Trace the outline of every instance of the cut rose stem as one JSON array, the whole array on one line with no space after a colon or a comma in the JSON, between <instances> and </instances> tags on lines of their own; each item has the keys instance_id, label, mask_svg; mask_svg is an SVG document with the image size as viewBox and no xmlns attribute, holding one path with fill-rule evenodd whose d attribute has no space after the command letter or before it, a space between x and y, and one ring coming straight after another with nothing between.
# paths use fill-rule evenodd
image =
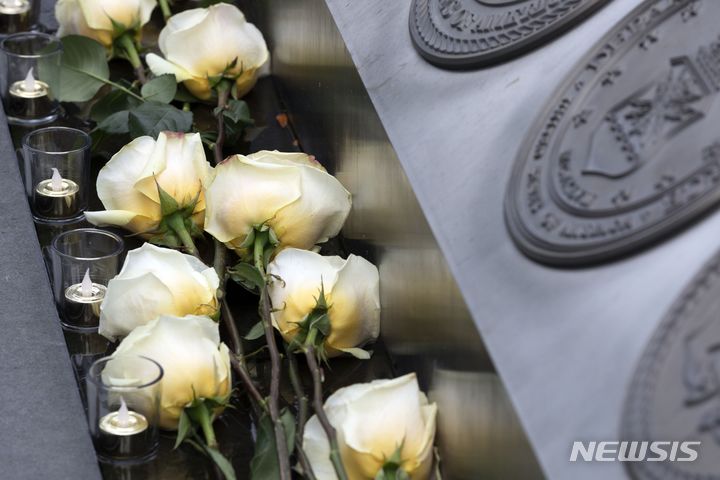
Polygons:
<instances>
[{"instance_id":1,"label":"cut rose stem","mask_svg":"<svg viewBox=\"0 0 720 480\"><path fill-rule=\"evenodd\" d=\"M322 383L321 371L316 359L315 348L311 345L305 345L305 352L306 359L313 378L313 406L316 414L327 436L330 446L330 459L339 480L349 480L343 465L337 440L336 430L329 421L323 406Z\"/></svg>"},{"instance_id":2,"label":"cut rose stem","mask_svg":"<svg viewBox=\"0 0 720 480\"><path fill-rule=\"evenodd\" d=\"M304 476L307 480L316 480L312 467L303 448L303 440L304 428L307 421L308 413L308 398L303 387L300 377L296 358L289 345L285 342L285 349L289 365L289 374L294 393L298 400L298 411L297 426L295 434L295 447L299 463L302 467Z\"/></svg>"},{"instance_id":3,"label":"cut rose stem","mask_svg":"<svg viewBox=\"0 0 720 480\"><path fill-rule=\"evenodd\" d=\"M274 431L280 469L280 476L281 480L291 480L291 473L289 459L289 453L285 435L285 431L280 418L279 405L279 391L281 371L280 361L280 357L273 328L270 321L271 306L266 283L261 290L261 305L260 307L262 320L265 332L265 337L269 348L271 360L271 380L269 406L270 416L274 426ZM262 269L263 277L265 275Z\"/></svg>"},{"instance_id":4,"label":"cut rose stem","mask_svg":"<svg viewBox=\"0 0 720 480\"><path fill-rule=\"evenodd\" d=\"M233 368L240 376L243 383L248 390L250 395L260 408L267 412L267 406L264 399L255 385L247 371L246 367L240 357L236 356L231 356L231 361Z\"/></svg>"},{"instance_id":5,"label":"cut rose stem","mask_svg":"<svg viewBox=\"0 0 720 480\"><path fill-rule=\"evenodd\" d=\"M144 85L147 81L144 67L137 50L133 39L127 34L121 36L118 40L127 57L134 69L136 77L140 83Z\"/></svg>"},{"instance_id":6,"label":"cut rose stem","mask_svg":"<svg viewBox=\"0 0 720 480\"><path fill-rule=\"evenodd\" d=\"M160 6L165 22L172 16L172 12L169 6L168 0L159 0L158 2Z\"/></svg>"},{"instance_id":7,"label":"cut rose stem","mask_svg":"<svg viewBox=\"0 0 720 480\"><path fill-rule=\"evenodd\" d=\"M224 115L224 111L227 106L231 87L223 79L217 87L218 102L217 105L218 106L216 118L217 118L217 128L218 130L217 139L214 146L214 153L215 165L219 164L224 160L223 149L225 140Z\"/></svg>"},{"instance_id":8,"label":"cut rose stem","mask_svg":"<svg viewBox=\"0 0 720 480\"><path fill-rule=\"evenodd\" d=\"M227 302L226 295L226 285L228 280L227 267L227 261L228 251L224 244L214 238L214 255L213 266L220 280L219 287L216 294L218 303L220 304L221 312L221 317L228 331L232 345L233 353L241 358L243 357L242 344L242 340Z\"/></svg>"},{"instance_id":9,"label":"cut rose stem","mask_svg":"<svg viewBox=\"0 0 720 480\"><path fill-rule=\"evenodd\" d=\"M274 329L271 323L271 313L272 309L267 287L267 278L264 261L264 250L268 240L266 235L256 235L253 251L254 262L263 279L263 283L260 293L260 305L259 309L264 331L270 354L271 364L271 374L270 395L268 405L271 420L273 424L276 447L281 480L291 480L291 473L288 447L285 435L285 430L281 421L279 407L279 392L281 372L281 366L279 350L276 342Z\"/></svg>"}]
</instances>

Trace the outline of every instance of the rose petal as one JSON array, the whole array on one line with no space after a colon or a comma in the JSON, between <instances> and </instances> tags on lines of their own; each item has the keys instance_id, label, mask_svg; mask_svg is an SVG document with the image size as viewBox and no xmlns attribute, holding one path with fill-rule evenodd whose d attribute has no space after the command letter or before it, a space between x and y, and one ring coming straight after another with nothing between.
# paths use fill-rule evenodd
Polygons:
<instances>
[{"instance_id":1,"label":"rose petal","mask_svg":"<svg viewBox=\"0 0 720 480\"><path fill-rule=\"evenodd\" d=\"M295 201L301 196L299 175L296 168L277 165L259 165L240 155L234 155L215 168L215 178L206 191L206 231L222 242L242 242L253 226L271 220L279 210Z\"/></svg>"},{"instance_id":2,"label":"rose petal","mask_svg":"<svg viewBox=\"0 0 720 480\"><path fill-rule=\"evenodd\" d=\"M230 381L218 382L218 371L229 372L229 357L222 354L219 342L218 324L206 317L188 315L183 317L162 316L148 324L135 329L119 345L114 355L119 359L124 355L139 355L154 359L163 366L162 394L160 427L167 429L176 429L179 415L183 408L196 397L205 398L228 395Z\"/></svg>"},{"instance_id":3,"label":"rose petal","mask_svg":"<svg viewBox=\"0 0 720 480\"><path fill-rule=\"evenodd\" d=\"M150 137L144 136L136 139L125 146L116 154L110 160L100 171L97 180L97 191L100 199L107 210L120 210L133 212L137 215L142 215L148 218L160 220L160 205L135 188L135 184L143 172L145 165L155 146L155 141Z\"/></svg>"},{"instance_id":4,"label":"rose petal","mask_svg":"<svg viewBox=\"0 0 720 480\"><path fill-rule=\"evenodd\" d=\"M377 338L379 334L380 326L379 274L376 266L361 257L350 255L345 263L338 273L337 280L331 292L331 305L330 314L332 329L327 341L328 345L338 350L344 350L362 345Z\"/></svg>"},{"instance_id":5,"label":"rose petal","mask_svg":"<svg viewBox=\"0 0 720 480\"><path fill-rule=\"evenodd\" d=\"M134 186L135 190L139 191L152 200L159 203L158 185L177 201L181 207L188 205L200 195L195 211L202 211L205 207L205 201L202 191L208 183L211 168L206 158L201 139L200 134L188 134L172 132L161 132L158 137L143 170Z\"/></svg>"},{"instance_id":6,"label":"rose petal","mask_svg":"<svg viewBox=\"0 0 720 480\"><path fill-rule=\"evenodd\" d=\"M151 71L157 76L167 74L171 74L175 75L177 83L193 78L189 72L182 67L174 63L168 61L153 53L149 53L146 57L146 61Z\"/></svg>"}]
</instances>

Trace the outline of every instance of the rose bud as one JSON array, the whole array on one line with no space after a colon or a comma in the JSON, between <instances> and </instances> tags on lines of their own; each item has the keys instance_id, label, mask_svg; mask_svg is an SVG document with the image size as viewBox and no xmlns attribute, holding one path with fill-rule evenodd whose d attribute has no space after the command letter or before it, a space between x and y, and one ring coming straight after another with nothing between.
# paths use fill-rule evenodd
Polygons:
<instances>
[{"instance_id":1,"label":"rose bud","mask_svg":"<svg viewBox=\"0 0 720 480\"><path fill-rule=\"evenodd\" d=\"M151 14L157 5L157 0L59 0L55 6L55 14L59 25L58 36L81 35L94 39L108 48L112 47L113 40L123 35L128 31L136 33L150 20Z\"/></svg>"},{"instance_id":2,"label":"rose bud","mask_svg":"<svg viewBox=\"0 0 720 480\"><path fill-rule=\"evenodd\" d=\"M161 248L146 243L140 248L130 251L120 273L109 282L105 298L101 306L101 313L99 323L99 333L109 339L126 336L137 327L148 323L161 315L183 316L188 314L214 316L218 310L216 294L220 281L218 276L213 268L208 267L195 257L171 249Z\"/></svg>"},{"instance_id":3,"label":"rose bud","mask_svg":"<svg viewBox=\"0 0 720 480\"><path fill-rule=\"evenodd\" d=\"M198 98L206 100L211 97L211 86L223 78L231 80L235 85L235 96L240 97L249 91L256 82L258 69L267 62L269 55L265 41L260 31L252 24L247 22L243 13L235 6L225 3L220 3L209 7L189 10L176 14L169 19L159 36L159 47L164 58L152 53L147 55L146 62L155 75L174 74L178 82L183 82L190 92Z\"/></svg>"},{"instance_id":4,"label":"rose bud","mask_svg":"<svg viewBox=\"0 0 720 480\"><path fill-rule=\"evenodd\" d=\"M98 196L107 210L98 212L85 212L86 217L89 222L99 226L119 226L145 237L157 243L170 246L178 246L182 243L189 248L189 235L200 235L205 215L205 188L211 176L212 168L206 159L200 135L169 132L159 133L157 141L147 136L139 137L125 146L100 170L97 180Z\"/></svg>"},{"instance_id":5,"label":"rose bud","mask_svg":"<svg viewBox=\"0 0 720 480\"><path fill-rule=\"evenodd\" d=\"M361 358L368 358L368 353L358 347L377 338L380 326L379 276L377 267L361 257L350 255L347 260L335 256L323 256L310 251L291 248L280 252L268 266L271 281L268 290L274 309L272 316L274 325L289 343L293 340L301 344L308 340L309 330L318 318L327 325L316 324L320 331L313 334L313 344L329 357L346 352Z\"/></svg>"},{"instance_id":6,"label":"rose bud","mask_svg":"<svg viewBox=\"0 0 720 480\"><path fill-rule=\"evenodd\" d=\"M414 480L425 480L429 478L433 463L433 446L436 429L437 405L429 403L426 397L419 389L415 373L390 380L378 380L368 383L352 385L338 390L328 398L324 405L329 421L336 430L341 457L349 479L398 478L408 478ZM330 461L330 447L325 432L315 414L308 422L305 428L303 445L316 477L325 480L338 479ZM395 473L395 476L385 475L380 477L381 472ZM397 475L398 470L402 470L407 476Z\"/></svg>"},{"instance_id":7,"label":"rose bud","mask_svg":"<svg viewBox=\"0 0 720 480\"><path fill-rule=\"evenodd\" d=\"M206 191L207 212L205 230L217 239L237 251L241 251L247 238L257 226L264 224L272 229L281 246L308 249L337 235L342 227L351 207L350 193L312 157L302 153L283 153L275 151L262 151L248 156L236 155L229 158L215 168L215 178Z\"/></svg>"},{"instance_id":8,"label":"rose bud","mask_svg":"<svg viewBox=\"0 0 720 480\"><path fill-rule=\"evenodd\" d=\"M132 366L138 363L123 364L123 356L142 356L157 361L163 368L160 427L164 429L173 430L177 429L179 418L183 410L197 399L213 399L229 396L231 388L231 377L229 351L226 345L220 341L218 324L208 317L188 315L184 317L162 316L145 325L136 328L121 342L113 356L115 360L108 363L104 374L119 378L132 377Z\"/></svg>"}]
</instances>

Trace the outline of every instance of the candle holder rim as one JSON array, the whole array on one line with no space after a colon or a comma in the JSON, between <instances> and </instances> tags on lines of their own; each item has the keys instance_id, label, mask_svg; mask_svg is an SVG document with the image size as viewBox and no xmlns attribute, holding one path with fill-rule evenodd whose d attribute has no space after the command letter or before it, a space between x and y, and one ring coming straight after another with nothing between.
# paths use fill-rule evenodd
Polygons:
<instances>
[{"instance_id":1,"label":"candle holder rim","mask_svg":"<svg viewBox=\"0 0 720 480\"><path fill-rule=\"evenodd\" d=\"M52 240L52 251L59 255L66 258L70 258L82 261L91 261L107 259L121 254L124 249L124 242L120 236L112 232L105 230L93 228L79 228L60 233ZM61 238L63 238L71 234L76 234L78 233L91 233L105 235L111 238L117 242L117 248L110 253L101 256L85 257L81 257L64 252L58 246Z\"/></svg>"},{"instance_id":2,"label":"candle holder rim","mask_svg":"<svg viewBox=\"0 0 720 480\"><path fill-rule=\"evenodd\" d=\"M113 355L101 358L95 361L91 366L86 377L87 381L91 382L99 388L109 390L115 392L133 392L158 384L164 376L164 370L161 364L153 359L142 355L129 355L118 355L130 358L139 358L153 363L158 369L158 375L152 380L141 385L125 386L109 385L103 382L101 374L99 375L94 375L95 370L98 365L107 363L111 360L118 358Z\"/></svg>"},{"instance_id":3,"label":"candle holder rim","mask_svg":"<svg viewBox=\"0 0 720 480\"><path fill-rule=\"evenodd\" d=\"M7 55L20 58L26 58L31 59L36 58L40 58L59 53L63 51L62 43L58 38L52 35L40 32L20 32L11 34L0 41L0 49ZM9 41L19 39L22 37L28 37L43 38L49 40L49 45L51 44L56 47L51 51L41 53L29 54L23 54L11 51L6 48L6 42L9 43Z\"/></svg>"},{"instance_id":4,"label":"candle holder rim","mask_svg":"<svg viewBox=\"0 0 720 480\"><path fill-rule=\"evenodd\" d=\"M51 126L34 130L24 135L22 139L23 148L46 155L66 155L83 151L91 146L92 140L88 134L82 130L70 127L56 126ZM75 133L79 133L84 143L82 146L74 149L62 151L47 151L33 146L28 143L29 139L35 135L49 132L50 131L62 131Z\"/></svg>"}]
</instances>

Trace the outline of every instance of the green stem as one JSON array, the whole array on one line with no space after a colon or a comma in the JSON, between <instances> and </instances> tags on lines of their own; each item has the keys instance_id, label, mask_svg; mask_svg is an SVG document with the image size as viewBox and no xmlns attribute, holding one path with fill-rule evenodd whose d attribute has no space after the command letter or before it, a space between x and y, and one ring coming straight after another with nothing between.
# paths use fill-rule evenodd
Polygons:
<instances>
[{"instance_id":1,"label":"green stem","mask_svg":"<svg viewBox=\"0 0 720 480\"><path fill-rule=\"evenodd\" d=\"M212 424L212 420L208 408L203 405L198 409L198 419L206 441L208 447L217 449L218 444Z\"/></svg>"},{"instance_id":2,"label":"green stem","mask_svg":"<svg viewBox=\"0 0 720 480\"><path fill-rule=\"evenodd\" d=\"M222 80L216 87L218 98L217 107L218 105L217 124L218 133L214 148L214 156L216 165L220 164L224 159L223 152L225 137L224 113L229 97L231 86L228 81Z\"/></svg>"},{"instance_id":3,"label":"green stem","mask_svg":"<svg viewBox=\"0 0 720 480\"><path fill-rule=\"evenodd\" d=\"M173 230L190 254L197 257L199 253L184 223L184 219L177 212L167 217L167 225Z\"/></svg>"},{"instance_id":4,"label":"green stem","mask_svg":"<svg viewBox=\"0 0 720 480\"><path fill-rule=\"evenodd\" d=\"M343 464L337 439L336 431L330 422L324 409L322 393L322 379L319 366L317 362L315 350L313 346L309 345L305 350L306 361L311 372L313 381L313 406L318 419L326 434L330 445L330 459L337 476L339 480L349 480Z\"/></svg>"},{"instance_id":5,"label":"green stem","mask_svg":"<svg viewBox=\"0 0 720 480\"><path fill-rule=\"evenodd\" d=\"M172 12L169 6L169 4L167 0L159 0L159 4L165 21L167 22L168 19L172 16Z\"/></svg>"},{"instance_id":6,"label":"green stem","mask_svg":"<svg viewBox=\"0 0 720 480\"><path fill-rule=\"evenodd\" d=\"M272 308L267 287L267 279L264 262L264 250L270 235L266 232L256 232L253 253L255 264L262 276L264 281L260 293L260 303L259 310L264 329L266 341L269 349L271 362L271 374L270 395L268 403L268 408L274 429L274 435L277 451L277 457L280 474L280 480L291 480L291 472L289 458L290 454L285 436L285 430L280 417L279 405L281 369L280 356L271 319Z\"/></svg>"},{"instance_id":7,"label":"green stem","mask_svg":"<svg viewBox=\"0 0 720 480\"><path fill-rule=\"evenodd\" d=\"M143 65L139 55L134 41L129 34L123 34L117 41L126 54L127 58L135 70L135 72L141 84L145 84L147 81Z\"/></svg>"},{"instance_id":8,"label":"green stem","mask_svg":"<svg viewBox=\"0 0 720 480\"><path fill-rule=\"evenodd\" d=\"M285 343L285 351L288 359L289 367L289 374L294 393L298 400L298 408L297 425L295 435L295 448L298 460L303 470L303 475L306 480L317 480L303 447L303 438L305 425L307 421L309 406L309 401L303 387L299 372L296 358L289 345Z\"/></svg>"},{"instance_id":9,"label":"green stem","mask_svg":"<svg viewBox=\"0 0 720 480\"><path fill-rule=\"evenodd\" d=\"M257 231L255 239L253 253L254 265L265 279L266 274L264 260L264 250L268 240L266 232L262 232Z\"/></svg>"}]
</instances>

